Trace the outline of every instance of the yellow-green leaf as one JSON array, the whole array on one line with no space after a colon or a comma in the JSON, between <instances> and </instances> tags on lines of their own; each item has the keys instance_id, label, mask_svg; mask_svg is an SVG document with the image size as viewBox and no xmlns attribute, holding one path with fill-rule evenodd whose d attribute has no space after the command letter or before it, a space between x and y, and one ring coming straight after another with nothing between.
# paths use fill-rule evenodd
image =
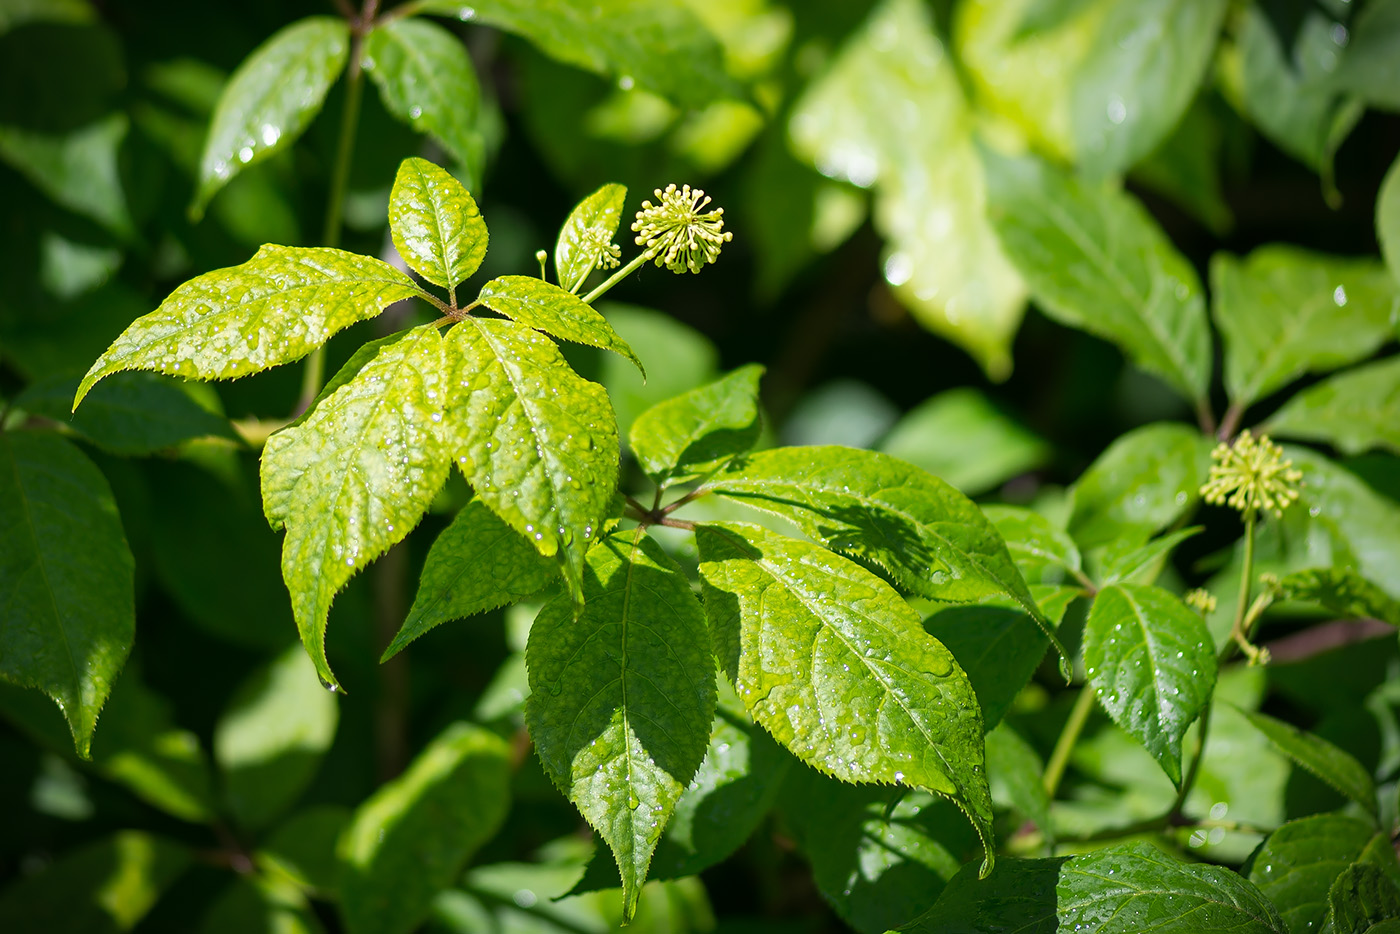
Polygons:
<instances>
[{"instance_id":1,"label":"yellow-green leaf","mask_svg":"<svg viewBox=\"0 0 1400 934\"><path fill-rule=\"evenodd\" d=\"M426 160L414 157L401 162L390 196L389 217L392 240L400 255L411 268L432 283L451 290L477 270L487 252L488 232L475 201L463 185L447 171Z\"/></svg>"},{"instance_id":2,"label":"yellow-green leaf","mask_svg":"<svg viewBox=\"0 0 1400 934\"><path fill-rule=\"evenodd\" d=\"M619 225L627 191L625 186L614 182L603 186L579 203L570 214L560 232L554 252L555 271L559 285L571 292L577 293L592 270L607 265L607 245L611 244ZM617 258L613 255L611 265L617 265Z\"/></svg>"}]
</instances>

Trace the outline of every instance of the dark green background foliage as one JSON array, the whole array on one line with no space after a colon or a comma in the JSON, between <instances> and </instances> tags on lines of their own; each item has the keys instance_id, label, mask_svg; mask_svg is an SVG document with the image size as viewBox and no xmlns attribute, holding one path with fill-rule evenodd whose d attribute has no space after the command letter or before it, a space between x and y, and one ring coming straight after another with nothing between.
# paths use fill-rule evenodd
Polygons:
<instances>
[{"instance_id":1,"label":"dark green background foliage","mask_svg":"<svg viewBox=\"0 0 1400 934\"><path fill-rule=\"evenodd\" d=\"M404 934L667 932L1400 932L1400 356L1400 0L453 0L211 3L0 0L0 930ZM733 237L714 264L650 255L631 230L633 212L672 182L704 188ZM1243 451L1262 433L1284 442L1300 498L1285 509L1230 508L1203 491L1224 441Z\"/></svg>"}]
</instances>

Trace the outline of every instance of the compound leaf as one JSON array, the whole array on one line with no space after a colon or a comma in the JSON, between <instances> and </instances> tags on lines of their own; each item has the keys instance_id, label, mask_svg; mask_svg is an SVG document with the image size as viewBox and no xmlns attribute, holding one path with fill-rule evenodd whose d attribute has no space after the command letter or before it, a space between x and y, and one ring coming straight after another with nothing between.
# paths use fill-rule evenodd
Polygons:
<instances>
[{"instance_id":1,"label":"compound leaf","mask_svg":"<svg viewBox=\"0 0 1400 934\"><path fill-rule=\"evenodd\" d=\"M663 486L704 475L731 456L747 452L757 442L761 426L758 402L758 385L765 368L751 363L734 371L719 380L657 404L638 417L629 431L629 444L641 467L651 478Z\"/></svg>"},{"instance_id":2,"label":"compound leaf","mask_svg":"<svg viewBox=\"0 0 1400 934\"><path fill-rule=\"evenodd\" d=\"M1394 333L1394 316L1400 304L1396 284L1380 261L1327 256L1279 244L1259 248L1242 260L1222 252L1214 255L1211 266L1214 319L1223 336L1225 385L1234 405L1246 406L1308 372L1324 372L1369 356Z\"/></svg>"},{"instance_id":3,"label":"compound leaf","mask_svg":"<svg viewBox=\"0 0 1400 934\"><path fill-rule=\"evenodd\" d=\"M541 279L526 276L512 275L490 280L482 288L477 300L482 304L521 323L564 340L613 351L631 361L645 377L645 369L629 345L596 310L571 293Z\"/></svg>"},{"instance_id":4,"label":"compound leaf","mask_svg":"<svg viewBox=\"0 0 1400 934\"><path fill-rule=\"evenodd\" d=\"M297 248L265 244L254 257L242 265L211 271L181 285L154 311L135 320L96 361L80 383L73 404L74 410L99 379L121 370L148 370L195 379L232 379L299 359L351 324L371 318L393 302L423 294L408 276L379 259L327 248Z\"/></svg>"},{"instance_id":5,"label":"compound leaf","mask_svg":"<svg viewBox=\"0 0 1400 934\"><path fill-rule=\"evenodd\" d=\"M79 755L87 759L97 718L135 638L134 563L110 487L99 469L72 444L52 433L0 432L0 594L0 676L20 686L38 688L54 700L65 715Z\"/></svg>"},{"instance_id":6,"label":"compound leaf","mask_svg":"<svg viewBox=\"0 0 1400 934\"><path fill-rule=\"evenodd\" d=\"M823 772L848 782L910 785L949 797L965 811L984 843L986 869L993 863L990 796L983 771L982 716L974 690L949 650L924 632L917 615L888 584L853 562L810 543L790 539L749 524L711 524L697 528L706 609L719 660L753 718L799 758Z\"/></svg>"},{"instance_id":7,"label":"compound leaf","mask_svg":"<svg viewBox=\"0 0 1400 934\"><path fill-rule=\"evenodd\" d=\"M476 73L463 42L438 24L418 18L401 18L373 28L365 39L363 68L376 85L387 110L416 130L433 136L460 165L477 164L483 144L477 125L481 93Z\"/></svg>"},{"instance_id":8,"label":"compound leaf","mask_svg":"<svg viewBox=\"0 0 1400 934\"><path fill-rule=\"evenodd\" d=\"M350 934L405 934L418 928L437 894L454 883L471 857L502 825L509 807L510 753L504 740L479 727L459 722L448 727L417 756L403 775L385 785L360 806L342 834L338 847L340 908Z\"/></svg>"},{"instance_id":9,"label":"compound leaf","mask_svg":"<svg viewBox=\"0 0 1400 934\"><path fill-rule=\"evenodd\" d=\"M350 28L343 18L315 15L298 21L278 31L250 54L229 79L216 106L200 162L198 189L190 209L197 219L215 193L244 168L256 163L294 143L319 111L327 93L347 61L350 43Z\"/></svg>"},{"instance_id":10,"label":"compound leaf","mask_svg":"<svg viewBox=\"0 0 1400 934\"><path fill-rule=\"evenodd\" d=\"M1240 710L1250 723L1263 734L1282 752L1295 762L1344 795L1359 804L1373 815L1378 814L1375 784L1373 778L1363 765L1348 753L1313 733L1300 730L1289 724L1262 713Z\"/></svg>"},{"instance_id":11,"label":"compound leaf","mask_svg":"<svg viewBox=\"0 0 1400 934\"><path fill-rule=\"evenodd\" d=\"M328 686L339 687L325 657L324 642L327 614L334 596L351 576L409 533L444 483L449 467L449 451L440 429L447 381L442 378L443 340L434 325L424 325L385 347L351 379L322 400L305 420L270 437L264 450L261 469L264 510L273 528L287 528L282 555L283 578L289 588L298 629L320 677Z\"/></svg>"},{"instance_id":12,"label":"compound leaf","mask_svg":"<svg viewBox=\"0 0 1400 934\"><path fill-rule=\"evenodd\" d=\"M557 579L557 567L491 511L482 501L476 498L463 507L433 543L422 570L417 596L402 626L380 659L385 662L414 640L440 623L469 616L529 597Z\"/></svg>"},{"instance_id":13,"label":"compound leaf","mask_svg":"<svg viewBox=\"0 0 1400 934\"><path fill-rule=\"evenodd\" d=\"M573 293L577 293L593 269L604 267L606 245L611 243L619 225L627 191L624 185L609 182L581 201L569 215L559 234L554 253L555 271L560 286Z\"/></svg>"},{"instance_id":14,"label":"compound leaf","mask_svg":"<svg viewBox=\"0 0 1400 934\"><path fill-rule=\"evenodd\" d=\"M477 270L486 254L488 243L488 232L475 201L463 185L447 171L424 159L413 157L401 162L390 194L389 219L392 238L397 251L408 265L430 282L451 290Z\"/></svg>"},{"instance_id":15,"label":"compound leaf","mask_svg":"<svg viewBox=\"0 0 1400 934\"><path fill-rule=\"evenodd\" d=\"M1383 448L1400 455L1400 357L1392 357L1364 365L1329 378L1295 395L1268 420L1267 430L1270 435L1326 442L1346 454L1353 455L1375 448Z\"/></svg>"},{"instance_id":16,"label":"compound leaf","mask_svg":"<svg viewBox=\"0 0 1400 934\"><path fill-rule=\"evenodd\" d=\"M468 317L453 328L446 337L448 385L454 397L443 422L456 460L481 501L546 557L557 556L576 604L582 599L583 557L609 512L616 488L619 452L615 415L603 388L574 374L550 338L514 321Z\"/></svg>"},{"instance_id":17,"label":"compound leaf","mask_svg":"<svg viewBox=\"0 0 1400 934\"><path fill-rule=\"evenodd\" d=\"M1121 583L1105 587L1097 594L1084 631L1084 660L1089 681L1109 715L1151 753L1175 784L1181 783L1181 738L1210 698L1216 680L1216 661L1213 640L1201 616L1168 591L1152 586Z\"/></svg>"},{"instance_id":18,"label":"compound leaf","mask_svg":"<svg viewBox=\"0 0 1400 934\"><path fill-rule=\"evenodd\" d=\"M1029 285L1033 298L1048 315L1066 325L1082 329L1118 344L1134 363L1159 376L1192 402L1205 398L1212 364L1211 343L1200 282L1193 268L1174 247L1159 226L1131 195L1078 180L1035 158L1010 158L984 149L988 191L988 212L1005 251Z\"/></svg>"},{"instance_id":19,"label":"compound leaf","mask_svg":"<svg viewBox=\"0 0 1400 934\"><path fill-rule=\"evenodd\" d=\"M637 530L606 537L589 551L584 576L585 607L576 619L568 599L559 598L544 606L531 629L527 652L531 693L526 706L527 722L545 771L611 847L622 877L624 921L632 917L657 843L681 795L705 757L715 705L714 663L709 650L704 615L684 575L654 541Z\"/></svg>"}]
</instances>

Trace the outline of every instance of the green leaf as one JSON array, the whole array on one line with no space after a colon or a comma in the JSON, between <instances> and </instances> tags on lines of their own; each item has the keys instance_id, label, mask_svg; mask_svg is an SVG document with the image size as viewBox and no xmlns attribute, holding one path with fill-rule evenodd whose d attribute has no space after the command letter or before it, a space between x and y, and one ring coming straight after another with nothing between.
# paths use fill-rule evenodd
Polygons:
<instances>
[{"instance_id":1,"label":"green leaf","mask_svg":"<svg viewBox=\"0 0 1400 934\"><path fill-rule=\"evenodd\" d=\"M229 79L216 105L200 162L198 189L191 205L191 213L197 220L214 194L245 167L261 161L294 143L319 111L326 95L345 65L350 47L350 28L343 18L313 15L293 23L275 33L248 56Z\"/></svg>"},{"instance_id":2,"label":"green leaf","mask_svg":"<svg viewBox=\"0 0 1400 934\"><path fill-rule=\"evenodd\" d=\"M485 143L478 125L481 91L472 62L462 41L443 27L429 21L415 18L400 18L373 28L365 38L363 68L377 86L386 110L415 129L433 136L459 164L472 165L479 159Z\"/></svg>"},{"instance_id":3,"label":"green leaf","mask_svg":"<svg viewBox=\"0 0 1400 934\"><path fill-rule=\"evenodd\" d=\"M40 22L88 23L97 18L96 12L86 0L12 0L0 12L0 33L7 32L27 23Z\"/></svg>"},{"instance_id":4,"label":"green leaf","mask_svg":"<svg viewBox=\"0 0 1400 934\"><path fill-rule=\"evenodd\" d=\"M657 843L680 797L704 759L715 705L714 666L708 647L704 616L681 570L640 529L604 538L588 552L584 581L585 608L577 618L564 597L545 605L532 626L527 651L531 693L526 706L527 723L545 771L607 843L622 875L624 921L632 917Z\"/></svg>"},{"instance_id":5,"label":"green leaf","mask_svg":"<svg viewBox=\"0 0 1400 934\"><path fill-rule=\"evenodd\" d=\"M120 176L119 153L130 127L127 116L117 113L61 136L52 136L14 127L0 127L0 159L14 167L50 199L66 209L95 221L119 237L128 238L134 235L134 226Z\"/></svg>"},{"instance_id":6,"label":"green leaf","mask_svg":"<svg viewBox=\"0 0 1400 934\"><path fill-rule=\"evenodd\" d=\"M406 264L429 281L452 291L477 270L485 256L488 244L488 232L475 201L463 185L447 171L426 160L415 157L403 160L399 168L390 194L389 221L394 245Z\"/></svg>"},{"instance_id":7,"label":"green leaf","mask_svg":"<svg viewBox=\"0 0 1400 934\"><path fill-rule=\"evenodd\" d=\"M1004 249L1030 287L1034 300L1051 318L1117 343L1134 363L1159 376L1189 400L1204 399L1211 372L1211 343L1200 283L1194 269L1174 247L1159 226L1131 195L1075 179L1034 158L1009 158L984 149L983 160L987 173L989 216Z\"/></svg>"},{"instance_id":8,"label":"green leaf","mask_svg":"<svg viewBox=\"0 0 1400 934\"><path fill-rule=\"evenodd\" d=\"M1141 584L1152 584L1161 573L1170 553L1182 542L1202 532L1203 527L1195 526L1161 536L1140 547L1132 547L1134 540L1130 539L1109 543L1099 557L1099 568L1103 585L1121 582Z\"/></svg>"},{"instance_id":9,"label":"green leaf","mask_svg":"<svg viewBox=\"0 0 1400 934\"><path fill-rule=\"evenodd\" d=\"M1305 474L1299 502L1284 516L1283 526L1299 523L1304 527L1296 542L1308 548L1308 562L1302 567L1315 566L1319 555L1329 555L1331 565L1352 565L1364 578L1375 583L1393 597L1400 599L1400 507L1392 500L1377 493L1357 476L1324 457L1306 448L1290 445L1284 448L1285 455Z\"/></svg>"},{"instance_id":10,"label":"green leaf","mask_svg":"<svg viewBox=\"0 0 1400 934\"><path fill-rule=\"evenodd\" d=\"M879 450L924 469L970 496L977 495L1044 464L1052 452L1042 440L996 408L979 389L965 387L943 392L925 401L906 414L880 443Z\"/></svg>"},{"instance_id":11,"label":"green leaf","mask_svg":"<svg viewBox=\"0 0 1400 934\"><path fill-rule=\"evenodd\" d=\"M1313 733L1300 730L1289 724L1262 713L1242 710L1247 719L1282 752L1295 762L1347 797L1356 802L1373 815L1378 814L1376 792L1373 779L1364 766L1348 753Z\"/></svg>"},{"instance_id":12,"label":"green leaf","mask_svg":"<svg viewBox=\"0 0 1400 934\"><path fill-rule=\"evenodd\" d=\"M214 755L224 776L224 786L230 810L244 828L263 827L296 801L315 775L322 757L334 739L339 713L336 697L319 686L313 666L301 648L294 646L274 660L254 671L240 686L221 715L214 731Z\"/></svg>"},{"instance_id":13,"label":"green leaf","mask_svg":"<svg viewBox=\"0 0 1400 934\"><path fill-rule=\"evenodd\" d=\"M631 361L645 378L645 368L626 341L621 338L602 315L571 293L541 279L526 276L510 275L491 280L483 286L477 300L484 305L523 324L564 340L612 351Z\"/></svg>"},{"instance_id":14,"label":"green leaf","mask_svg":"<svg viewBox=\"0 0 1400 934\"><path fill-rule=\"evenodd\" d=\"M1381 250L1393 279L1400 282L1400 156L1386 173L1377 197L1375 212L1375 228Z\"/></svg>"},{"instance_id":15,"label":"green leaf","mask_svg":"<svg viewBox=\"0 0 1400 934\"><path fill-rule=\"evenodd\" d=\"M976 696L950 651L923 631L916 614L889 585L852 562L809 543L782 537L748 524L714 524L697 528L706 610L720 662L754 719L799 758L823 772L849 782L908 785L945 795L966 812L983 842L987 870L992 864L991 802L982 768L982 720Z\"/></svg>"},{"instance_id":16,"label":"green leaf","mask_svg":"<svg viewBox=\"0 0 1400 934\"><path fill-rule=\"evenodd\" d=\"M584 199L573 209L559 233L554 253L555 272L559 284L570 292L577 293L594 267L603 268L605 261L605 244L611 244L619 225L627 191L624 185L609 182Z\"/></svg>"},{"instance_id":17,"label":"green leaf","mask_svg":"<svg viewBox=\"0 0 1400 934\"><path fill-rule=\"evenodd\" d=\"M824 175L875 190L873 222L888 243L882 261L885 278L921 325L964 347L993 379L1004 379L1011 370L1010 344L1024 313L1026 291L986 219L986 185L972 136L977 114L965 99L954 64L936 33L931 12L920 0L883 0L849 39L829 68L809 85L794 107L788 128L794 151ZM871 101L907 100L899 108L870 106Z\"/></svg>"},{"instance_id":18,"label":"green leaf","mask_svg":"<svg viewBox=\"0 0 1400 934\"><path fill-rule=\"evenodd\" d=\"M1332 77L1340 58L1344 60L1345 29L1319 8L1305 11L1288 48L1266 12L1255 2L1242 9L1234 46L1222 49L1222 77L1226 92L1237 108L1277 146L1324 176L1324 184L1331 185L1333 156L1362 114L1363 108L1355 97L1338 94Z\"/></svg>"},{"instance_id":19,"label":"green leaf","mask_svg":"<svg viewBox=\"0 0 1400 934\"><path fill-rule=\"evenodd\" d=\"M990 730L999 723L1022 689L1026 687L1044 656L1049 642L1033 620L1008 599L1005 605L952 606L939 611L924 622L924 629L951 651L968 677L982 709L984 730ZM1052 620L1058 620L1079 592L1075 589L1036 585L1032 592Z\"/></svg>"},{"instance_id":20,"label":"green leaf","mask_svg":"<svg viewBox=\"0 0 1400 934\"><path fill-rule=\"evenodd\" d=\"M950 880L934 905L922 915L900 929L911 934L997 934L1013 930L1019 934L1056 934L1060 929L1057 920L1056 887L1058 879L1068 858L1048 859L1003 859L989 876L980 879L969 863Z\"/></svg>"},{"instance_id":21,"label":"green leaf","mask_svg":"<svg viewBox=\"0 0 1400 934\"><path fill-rule=\"evenodd\" d=\"M1049 629L997 530L971 501L935 476L887 455L834 445L767 450L746 457L706 484L717 493L789 520L811 538L889 570L899 584L920 595L951 601L970 601L1003 591L1019 602L1045 628Z\"/></svg>"},{"instance_id":22,"label":"green leaf","mask_svg":"<svg viewBox=\"0 0 1400 934\"><path fill-rule=\"evenodd\" d=\"M481 500L472 500L458 512L429 550L412 609L379 661L389 661L420 635L449 620L465 618L531 597L555 581L560 570L487 508Z\"/></svg>"},{"instance_id":23,"label":"green leaf","mask_svg":"<svg viewBox=\"0 0 1400 934\"><path fill-rule=\"evenodd\" d=\"M510 753L505 742L486 730L461 722L450 725L421 751L404 774L383 786L357 809L338 844L340 907L350 934L404 934L417 928L428 912L434 897L455 882L472 855L498 831L509 809Z\"/></svg>"},{"instance_id":24,"label":"green leaf","mask_svg":"<svg viewBox=\"0 0 1400 934\"><path fill-rule=\"evenodd\" d=\"M637 87L652 91L687 107L698 107L718 98L743 98L743 88L725 72L721 46L680 0L538 0L524 6L512 0L474 0L469 5L456 0L428 0L420 6L423 11L481 23L523 36L552 58L599 74L616 75L624 88Z\"/></svg>"},{"instance_id":25,"label":"green leaf","mask_svg":"<svg viewBox=\"0 0 1400 934\"><path fill-rule=\"evenodd\" d=\"M470 616L532 596L557 579L557 567L486 507L482 501L476 498L463 507L433 543L423 568L417 593L407 618L380 660L387 661L420 636L441 623Z\"/></svg>"},{"instance_id":26,"label":"green leaf","mask_svg":"<svg viewBox=\"0 0 1400 934\"><path fill-rule=\"evenodd\" d=\"M1071 119L1080 169L1088 176L1098 178L1121 174L1151 152L1169 135L1192 101L1213 57L1216 39L1227 8L1227 0L1141 0L1133 3L1113 3L1074 79Z\"/></svg>"},{"instance_id":27,"label":"green leaf","mask_svg":"<svg viewBox=\"0 0 1400 934\"><path fill-rule=\"evenodd\" d=\"M582 598L583 556L609 514L616 489L619 450L614 416L604 389L575 375L550 339L517 322L469 317L452 328L444 343L449 375L444 381L456 395L445 416L444 429L453 439L453 454L479 499L545 556L557 556L576 603Z\"/></svg>"},{"instance_id":28,"label":"green leaf","mask_svg":"<svg viewBox=\"0 0 1400 934\"><path fill-rule=\"evenodd\" d=\"M264 449L261 469L264 510L274 529L286 527L281 566L300 634L320 678L329 686L339 687L326 660L324 645L327 614L336 592L358 571L411 532L446 479L450 452L439 428L448 382L443 376L443 340L431 323L384 347L356 376L325 398L303 422L272 435Z\"/></svg>"},{"instance_id":29,"label":"green leaf","mask_svg":"<svg viewBox=\"0 0 1400 934\"><path fill-rule=\"evenodd\" d=\"M700 477L714 470L728 458L748 451L757 443L761 427L757 387L765 369L755 363L735 370L719 380L653 406L638 417L629 432L629 444L641 467L654 481L663 486Z\"/></svg>"},{"instance_id":30,"label":"green leaf","mask_svg":"<svg viewBox=\"0 0 1400 934\"><path fill-rule=\"evenodd\" d=\"M1270 835L1251 857L1247 876L1276 906L1290 934L1301 934L1321 930L1328 906L1327 896L1332 884L1347 867L1358 860L1377 831L1362 821L1336 814L1319 814L1288 822Z\"/></svg>"},{"instance_id":31,"label":"green leaf","mask_svg":"<svg viewBox=\"0 0 1400 934\"><path fill-rule=\"evenodd\" d=\"M975 838L953 805L924 792L851 785L833 780L806 768L792 773L783 789L782 804L785 830L795 836L798 847L811 864L813 879L823 896L854 929L865 934L880 934L909 921L933 905L946 883L961 867L960 855L975 844Z\"/></svg>"},{"instance_id":32,"label":"green leaf","mask_svg":"<svg viewBox=\"0 0 1400 934\"><path fill-rule=\"evenodd\" d=\"M185 847L144 832L127 830L68 852L36 874L12 884L0 894L0 929L11 931L40 931L51 934L113 934L134 929L192 860Z\"/></svg>"},{"instance_id":33,"label":"green leaf","mask_svg":"<svg viewBox=\"0 0 1400 934\"><path fill-rule=\"evenodd\" d=\"M1315 604L1341 617L1369 617L1400 626L1400 603L1352 569L1332 567L1303 570L1286 575L1278 581L1277 589L1281 599Z\"/></svg>"},{"instance_id":34,"label":"green leaf","mask_svg":"<svg viewBox=\"0 0 1400 934\"><path fill-rule=\"evenodd\" d=\"M726 859L747 841L773 807L794 760L753 723L728 680L718 678L716 711L707 750L693 780L682 793L653 857L649 875L656 880L696 875Z\"/></svg>"},{"instance_id":35,"label":"green leaf","mask_svg":"<svg viewBox=\"0 0 1400 934\"><path fill-rule=\"evenodd\" d=\"M172 380L148 373L120 373L98 387L81 412L73 412L72 403L79 381L76 377L54 377L31 384L15 399L16 407L66 425L73 433L119 455L142 455L173 447L180 442L201 437L237 438L226 419L202 406Z\"/></svg>"},{"instance_id":36,"label":"green leaf","mask_svg":"<svg viewBox=\"0 0 1400 934\"><path fill-rule=\"evenodd\" d=\"M1400 893L1391 877L1381 868L1363 863L1350 866L1339 874L1328 893L1328 914L1324 930L1332 933L1379 934L1382 927L1394 929L1383 923L1400 917Z\"/></svg>"},{"instance_id":37,"label":"green leaf","mask_svg":"<svg viewBox=\"0 0 1400 934\"><path fill-rule=\"evenodd\" d=\"M407 275L378 259L327 248L299 248L265 245L247 263L206 273L182 284L154 311L134 321L96 361L80 383L73 405L74 410L99 379L122 370L147 370L196 379L233 379L301 358L351 323L372 318L391 303L422 294Z\"/></svg>"},{"instance_id":38,"label":"green leaf","mask_svg":"<svg viewBox=\"0 0 1400 934\"><path fill-rule=\"evenodd\" d=\"M982 507L984 514L995 526L1006 542L1009 551L1018 568L1027 580L1033 583L1057 583L1081 569L1081 556L1077 546L1067 533L1039 514L1021 507L994 504Z\"/></svg>"},{"instance_id":39,"label":"green leaf","mask_svg":"<svg viewBox=\"0 0 1400 934\"><path fill-rule=\"evenodd\" d=\"M1215 683L1217 666L1213 641L1202 617L1169 592L1150 585L1115 584L1098 591L1084 630L1084 661L1089 681L1110 717L1149 751L1176 785L1181 783L1181 741L1187 729L1209 702Z\"/></svg>"},{"instance_id":40,"label":"green leaf","mask_svg":"<svg viewBox=\"0 0 1400 934\"><path fill-rule=\"evenodd\" d=\"M1363 7L1352 22L1347 49L1337 66L1333 79L1335 88L1361 96L1368 104L1389 111L1400 110L1400 69L1397 65L1396 51L1400 48L1400 6L1386 0L1378 0Z\"/></svg>"},{"instance_id":41,"label":"green leaf","mask_svg":"<svg viewBox=\"0 0 1400 934\"><path fill-rule=\"evenodd\" d=\"M1363 365L1329 378L1295 395L1276 413L1270 417L1264 430L1271 435L1326 442L1346 454L1356 455L1374 448L1384 448L1400 455L1400 357L1393 357Z\"/></svg>"},{"instance_id":42,"label":"green leaf","mask_svg":"<svg viewBox=\"0 0 1400 934\"><path fill-rule=\"evenodd\" d=\"M666 364L644 379L634 366L613 354L598 354L599 362L597 381L605 387L616 412L620 435L624 437L637 416L652 406L711 381L719 376L719 353L713 343L698 331L659 311L609 302L601 303L611 324L643 358L664 360Z\"/></svg>"},{"instance_id":43,"label":"green leaf","mask_svg":"<svg viewBox=\"0 0 1400 934\"><path fill-rule=\"evenodd\" d=\"M1396 285L1381 264L1373 260L1331 257L1280 244L1258 248L1242 261L1225 253L1214 254L1211 267L1214 318L1223 338L1226 388L1234 405L1246 406L1308 372L1324 372L1369 356L1394 333L1393 313L1400 303Z\"/></svg>"},{"instance_id":44,"label":"green leaf","mask_svg":"<svg viewBox=\"0 0 1400 934\"><path fill-rule=\"evenodd\" d=\"M317 805L297 812L282 822L262 843L255 856L256 864L269 876L286 879L313 896L330 899L336 890L338 865L335 852L338 839L351 818L350 810L340 805Z\"/></svg>"},{"instance_id":45,"label":"green leaf","mask_svg":"<svg viewBox=\"0 0 1400 934\"><path fill-rule=\"evenodd\" d=\"M1081 548L1090 548L1135 536L1144 539L1179 519L1200 496L1199 490L1208 475L1212 443L1199 432L1182 424L1160 423L1141 427L1119 437L1081 476L1073 488L1073 506L1068 529Z\"/></svg>"},{"instance_id":46,"label":"green leaf","mask_svg":"<svg viewBox=\"0 0 1400 934\"><path fill-rule=\"evenodd\" d=\"M1050 814L1051 801L1043 780L1044 764L1034 748L1007 723L1002 722L986 734L986 754L989 784L994 802L999 805L1010 807L1032 822L1048 840L1054 840L1054 826Z\"/></svg>"},{"instance_id":47,"label":"green leaf","mask_svg":"<svg viewBox=\"0 0 1400 934\"><path fill-rule=\"evenodd\" d=\"M87 759L97 717L130 650L134 635L134 564L112 494L105 477L74 445L50 433L5 432L0 433L0 592L6 595L0 610L0 677L18 685L40 689L55 701L67 719L79 755Z\"/></svg>"},{"instance_id":48,"label":"green leaf","mask_svg":"<svg viewBox=\"0 0 1400 934\"><path fill-rule=\"evenodd\" d=\"M291 883L283 879L270 879L256 874L236 878L210 906L199 929L200 934L320 934L324 930L303 893Z\"/></svg>"}]
</instances>

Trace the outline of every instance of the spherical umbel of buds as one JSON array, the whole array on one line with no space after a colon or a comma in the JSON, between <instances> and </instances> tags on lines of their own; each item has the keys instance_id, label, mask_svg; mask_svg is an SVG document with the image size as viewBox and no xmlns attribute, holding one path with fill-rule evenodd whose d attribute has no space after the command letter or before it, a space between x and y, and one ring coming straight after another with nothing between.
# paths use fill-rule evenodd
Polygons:
<instances>
[{"instance_id":1,"label":"spherical umbel of buds","mask_svg":"<svg viewBox=\"0 0 1400 934\"><path fill-rule=\"evenodd\" d=\"M1302 473L1292 467L1292 461L1283 458L1281 448L1264 435L1256 439L1246 430L1241 433L1232 447L1221 442L1211 454L1215 463L1211 466L1208 479L1200 491L1206 502L1216 505L1228 505L1247 516L1263 510L1281 518L1282 511L1298 499L1297 485L1301 485Z\"/></svg>"},{"instance_id":2,"label":"spherical umbel of buds","mask_svg":"<svg viewBox=\"0 0 1400 934\"><path fill-rule=\"evenodd\" d=\"M711 200L702 190L671 184L663 191L658 189L653 192L661 203L655 205L645 200L630 229L637 233L636 244L645 248L645 256L654 259L657 266L664 266L676 273L698 273L705 264L715 262L724 243L732 240L732 233L723 231L723 208L701 213Z\"/></svg>"},{"instance_id":3,"label":"spherical umbel of buds","mask_svg":"<svg viewBox=\"0 0 1400 934\"><path fill-rule=\"evenodd\" d=\"M587 243L590 248L597 251L596 268L601 269L609 269L619 267L621 251L619 246L612 242L612 233L606 226L590 226L583 230L581 239Z\"/></svg>"}]
</instances>

